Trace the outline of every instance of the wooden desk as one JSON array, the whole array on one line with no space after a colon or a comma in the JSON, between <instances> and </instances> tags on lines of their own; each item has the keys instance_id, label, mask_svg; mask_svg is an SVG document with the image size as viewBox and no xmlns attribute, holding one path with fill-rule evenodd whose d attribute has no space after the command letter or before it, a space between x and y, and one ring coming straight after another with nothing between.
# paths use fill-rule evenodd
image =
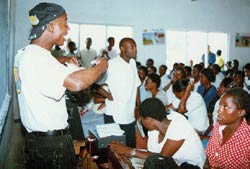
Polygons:
<instances>
[{"instance_id":1,"label":"wooden desk","mask_svg":"<svg viewBox=\"0 0 250 169\"><path fill-rule=\"evenodd\" d=\"M80 153L80 151L81 147L85 147L86 146L86 142L83 140L77 140L73 141L73 143L76 156L77 155L81 154Z\"/></svg>"},{"instance_id":2,"label":"wooden desk","mask_svg":"<svg viewBox=\"0 0 250 169\"><path fill-rule=\"evenodd\" d=\"M109 169L134 169L134 167L133 167L131 162L129 158L127 157L116 154L111 151L109 151L108 154L108 163Z\"/></svg>"}]
</instances>

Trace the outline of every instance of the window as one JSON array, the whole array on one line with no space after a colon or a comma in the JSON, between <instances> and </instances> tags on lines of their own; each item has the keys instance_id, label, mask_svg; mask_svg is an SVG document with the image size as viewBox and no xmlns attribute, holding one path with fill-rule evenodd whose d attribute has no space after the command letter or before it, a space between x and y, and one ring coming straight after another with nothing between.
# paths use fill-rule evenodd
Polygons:
<instances>
[{"instance_id":1,"label":"window","mask_svg":"<svg viewBox=\"0 0 250 169\"><path fill-rule=\"evenodd\" d=\"M107 40L107 38L111 36L115 38L115 44L114 48L118 51L119 51L119 43L122 38L127 37L132 37L132 27L130 26L118 26L98 25L79 24L75 24L69 23L70 30L67 36L67 38L69 38L76 43L78 47L78 51L86 47L85 41L87 37L91 37L92 39L92 45L91 47L96 50L98 54L100 50L104 48L108 45ZM65 45L63 46L66 46L66 42Z\"/></svg>"},{"instance_id":2,"label":"window","mask_svg":"<svg viewBox=\"0 0 250 169\"><path fill-rule=\"evenodd\" d=\"M166 62L167 66L171 68L172 68L172 65L176 62L181 62L187 65L189 65L190 60L193 60L193 63L196 64L201 62L201 57L202 55L207 53L207 45L210 45L211 51L216 54L217 49L218 50L222 50L222 57L224 58L225 62L228 60L228 35L225 33L210 33L194 31L166 31L166 45L167 43L166 52L167 57Z\"/></svg>"}]
</instances>

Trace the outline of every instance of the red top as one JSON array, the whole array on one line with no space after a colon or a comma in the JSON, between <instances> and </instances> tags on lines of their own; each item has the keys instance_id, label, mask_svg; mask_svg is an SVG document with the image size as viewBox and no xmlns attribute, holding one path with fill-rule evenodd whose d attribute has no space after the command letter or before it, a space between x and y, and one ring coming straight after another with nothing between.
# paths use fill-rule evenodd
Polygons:
<instances>
[{"instance_id":1,"label":"red top","mask_svg":"<svg viewBox=\"0 0 250 169\"><path fill-rule=\"evenodd\" d=\"M206 151L207 156L209 163L212 168L234 169L250 169L250 126L247 125L246 120L243 120L243 121L240 126L231 137L231 138L222 145L221 146L222 140L222 131L225 127L226 126L222 126L218 123L214 126L211 137L210 137Z\"/></svg>"}]
</instances>

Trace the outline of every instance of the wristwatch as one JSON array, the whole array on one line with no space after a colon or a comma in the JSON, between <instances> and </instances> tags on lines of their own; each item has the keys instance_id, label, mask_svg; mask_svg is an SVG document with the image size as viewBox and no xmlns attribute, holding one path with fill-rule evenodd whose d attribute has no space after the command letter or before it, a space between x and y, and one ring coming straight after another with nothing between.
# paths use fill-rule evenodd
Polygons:
<instances>
[{"instance_id":1,"label":"wristwatch","mask_svg":"<svg viewBox=\"0 0 250 169\"><path fill-rule=\"evenodd\" d=\"M136 149L134 147L130 153L130 154L133 158L136 154Z\"/></svg>"}]
</instances>

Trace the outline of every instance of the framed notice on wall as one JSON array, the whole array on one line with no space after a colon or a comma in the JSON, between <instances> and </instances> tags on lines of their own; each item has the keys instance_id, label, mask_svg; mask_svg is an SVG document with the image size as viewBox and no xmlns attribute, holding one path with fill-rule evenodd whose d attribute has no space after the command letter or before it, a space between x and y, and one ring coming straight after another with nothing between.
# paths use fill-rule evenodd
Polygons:
<instances>
[{"instance_id":1,"label":"framed notice on wall","mask_svg":"<svg viewBox=\"0 0 250 169\"><path fill-rule=\"evenodd\" d=\"M235 46L238 47L250 47L250 33L236 33L235 40Z\"/></svg>"},{"instance_id":2,"label":"framed notice on wall","mask_svg":"<svg viewBox=\"0 0 250 169\"><path fill-rule=\"evenodd\" d=\"M152 45L165 44L165 33L164 29L154 29L150 30L144 30L142 34L143 38L143 44L146 45Z\"/></svg>"}]
</instances>

